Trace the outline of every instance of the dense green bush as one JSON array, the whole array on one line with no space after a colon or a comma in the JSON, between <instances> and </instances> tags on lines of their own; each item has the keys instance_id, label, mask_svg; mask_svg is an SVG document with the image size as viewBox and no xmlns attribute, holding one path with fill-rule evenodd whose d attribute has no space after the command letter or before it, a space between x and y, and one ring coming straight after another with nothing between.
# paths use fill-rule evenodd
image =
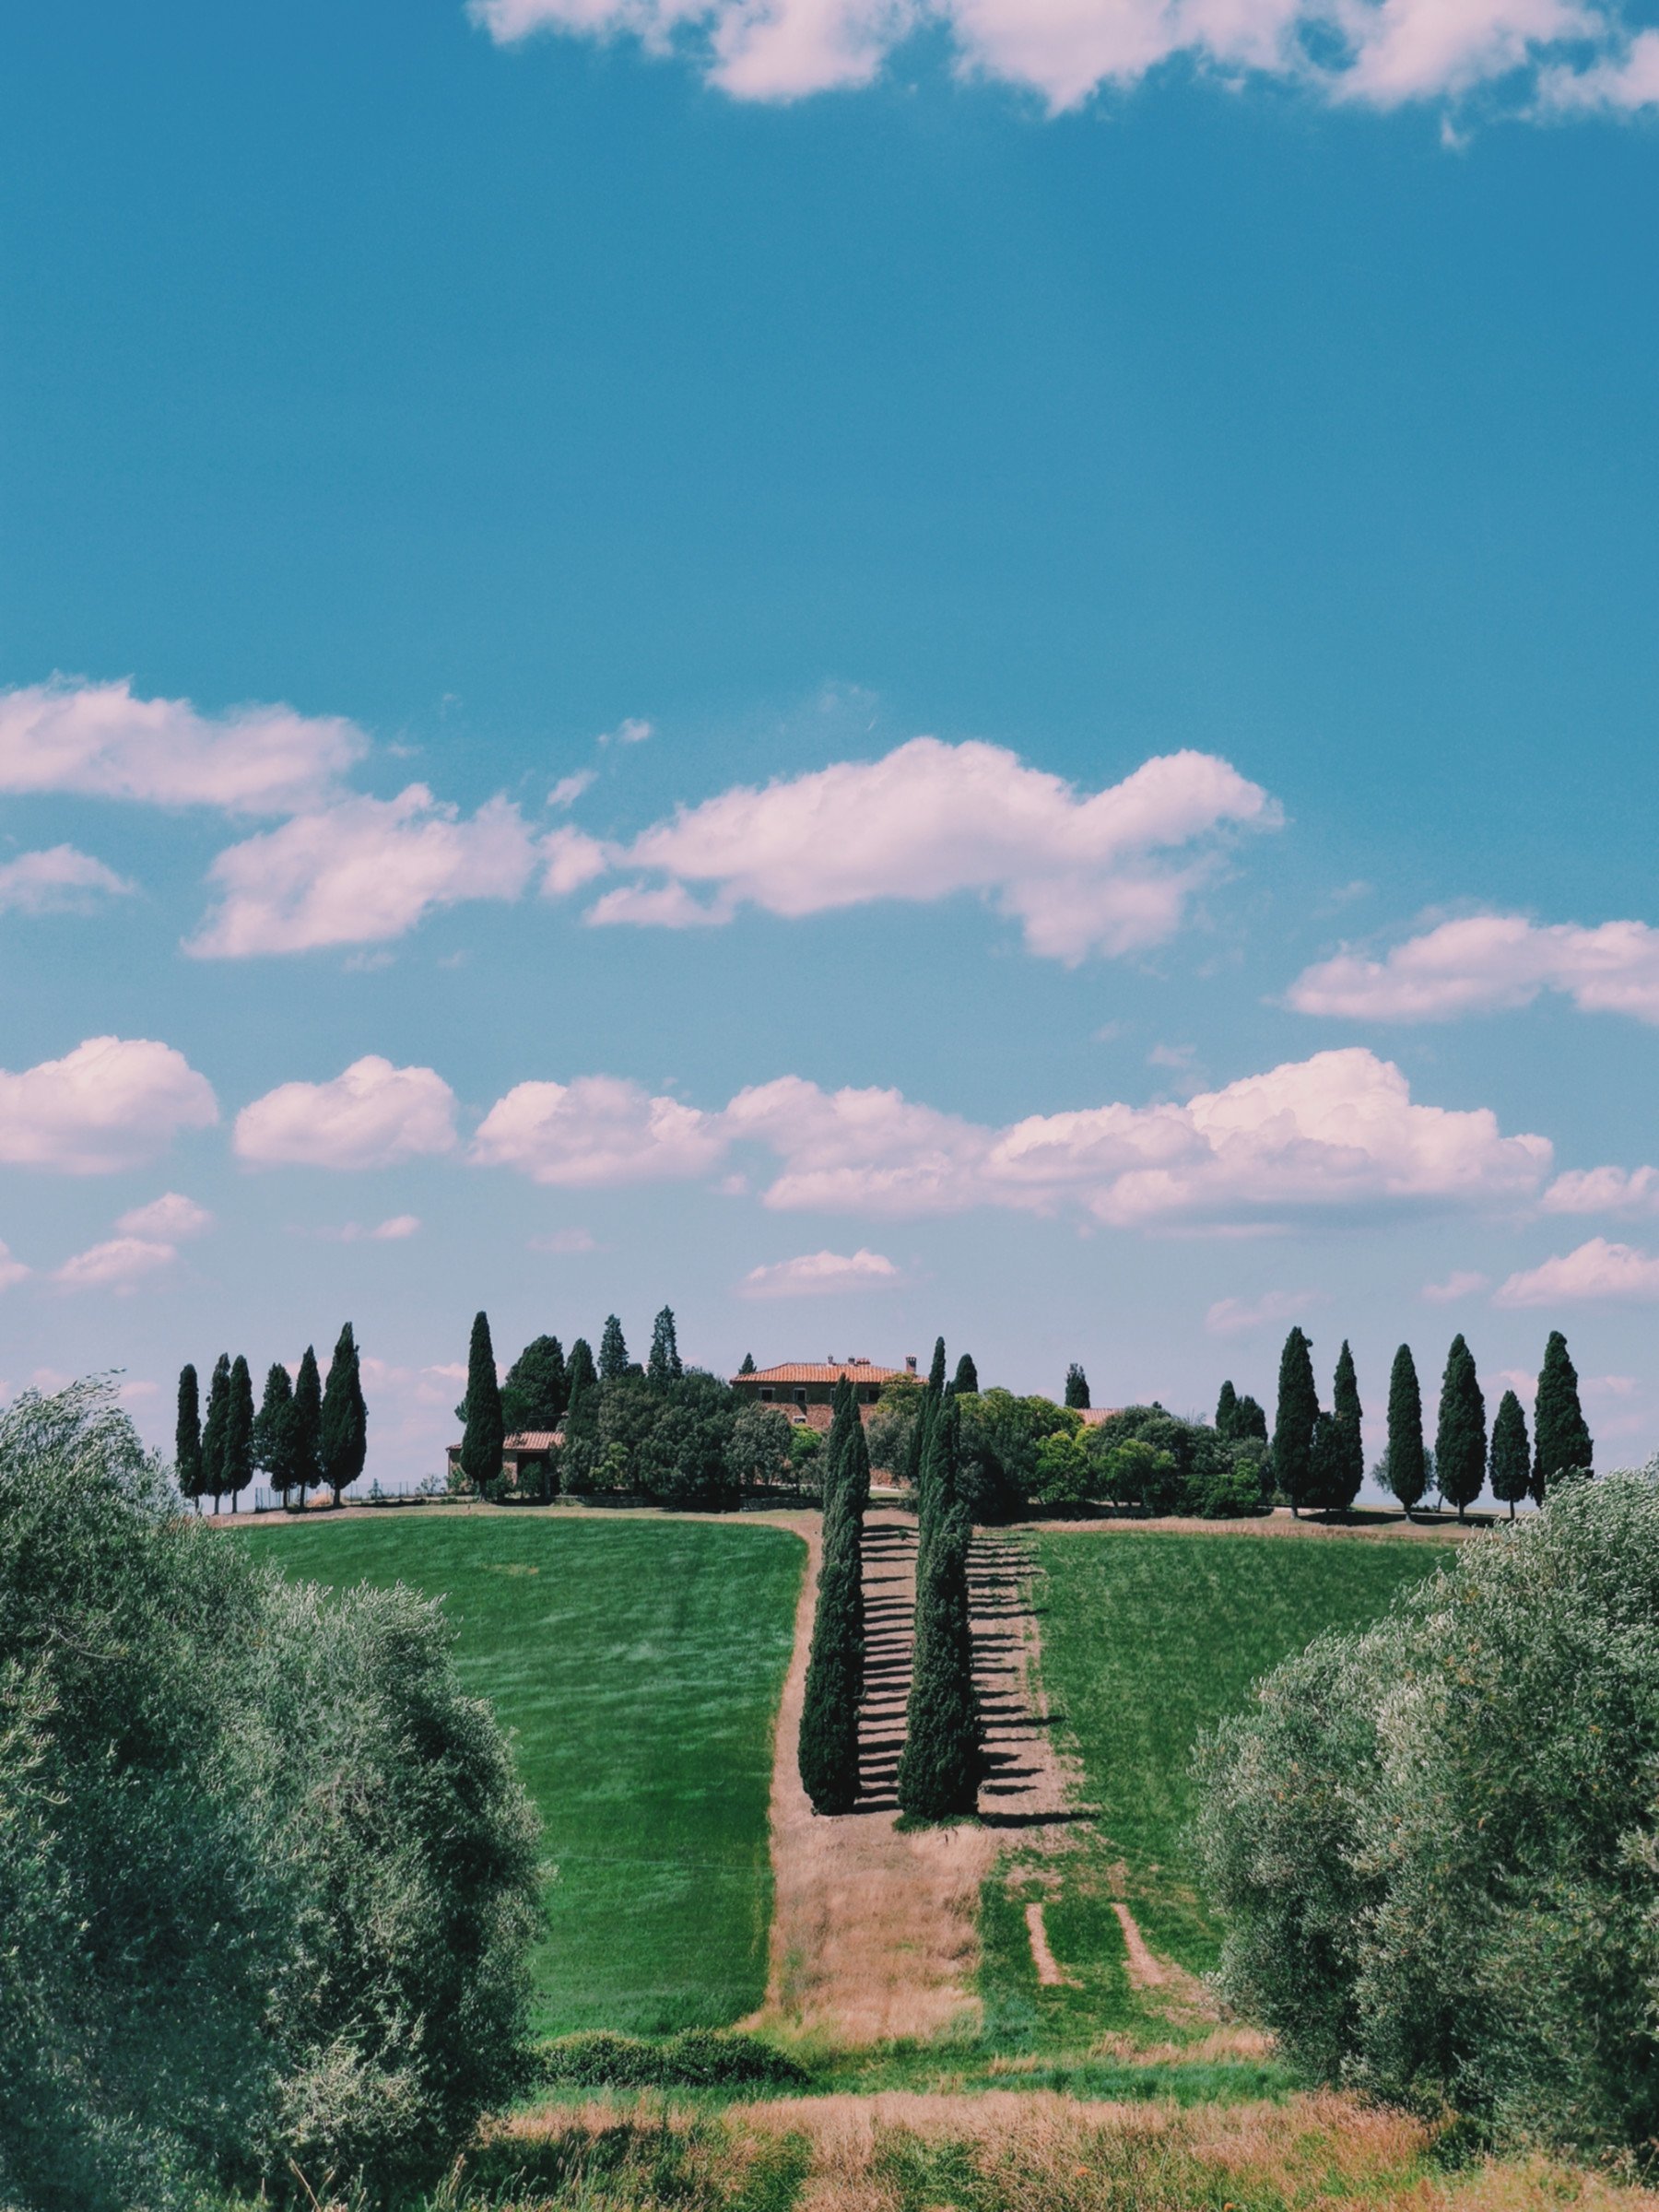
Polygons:
<instances>
[{"instance_id":1,"label":"dense green bush","mask_svg":"<svg viewBox=\"0 0 1659 2212\"><path fill-rule=\"evenodd\" d=\"M53 1399L26 1396L0 1418L0 2202L18 2212L152 2212L193 2203L200 2181L286 2188L291 2158L317 2180L368 2174L377 2191L428 2180L513 2085L522 2060L528 1948L537 1920L534 1820L488 1707L460 1693L439 1613L406 1591L324 1598L254 1565L239 1547L182 1515L160 1471L104 1394L82 1387Z\"/></svg>"},{"instance_id":2,"label":"dense green bush","mask_svg":"<svg viewBox=\"0 0 1659 2212\"><path fill-rule=\"evenodd\" d=\"M736 2031L689 2030L658 2042L606 2031L572 2035L543 2045L537 2054L537 2073L544 2085L559 2088L732 2087L752 2086L801 2087L810 2078L806 2067L758 2037Z\"/></svg>"},{"instance_id":3,"label":"dense green bush","mask_svg":"<svg viewBox=\"0 0 1659 2212\"><path fill-rule=\"evenodd\" d=\"M1560 1485L1545 1512L1463 1547L1452 1563L1367 1633L1322 1638L1260 1684L1252 1711L1226 1724L1200 1751L1200 1843L1211 1893L1229 1923L1219 1978L1230 1997L1275 2030L1291 2056L1324 2076L1422 2106L1450 2105L1507 2137L1585 2150L1649 2146L1659 2134L1659 1464L1643 1474Z\"/></svg>"}]
</instances>

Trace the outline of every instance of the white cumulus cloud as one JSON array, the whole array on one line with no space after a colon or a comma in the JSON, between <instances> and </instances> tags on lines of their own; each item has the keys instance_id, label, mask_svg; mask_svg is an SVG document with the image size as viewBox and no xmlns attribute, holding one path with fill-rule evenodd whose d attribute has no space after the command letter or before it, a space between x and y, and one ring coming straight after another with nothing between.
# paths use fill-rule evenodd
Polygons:
<instances>
[{"instance_id":1,"label":"white cumulus cloud","mask_svg":"<svg viewBox=\"0 0 1659 2212\"><path fill-rule=\"evenodd\" d=\"M608 849L613 865L647 874L606 894L589 913L591 922L686 926L727 921L745 904L792 919L890 899L921 903L974 892L1021 925L1030 951L1074 964L1091 952L1119 954L1163 942L1179 927L1193 892L1213 869L1218 836L1241 827L1271 828L1281 819L1274 800L1224 760L1193 751L1151 759L1113 787L1084 794L1060 777L1026 766L1009 750L976 741L953 746L924 735L873 762L844 762L760 788L737 786L647 830L629 846Z\"/></svg>"},{"instance_id":2,"label":"white cumulus cloud","mask_svg":"<svg viewBox=\"0 0 1659 2212\"><path fill-rule=\"evenodd\" d=\"M431 909L468 900L514 900L522 893L536 864L536 845L516 808L501 797L488 802L467 819L417 783L388 802L359 795L242 841L217 856L209 874L221 901L185 948L202 958L238 958L388 940L406 933Z\"/></svg>"},{"instance_id":3,"label":"white cumulus cloud","mask_svg":"<svg viewBox=\"0 0 1659 2212\"><path fill-rule=\"evenodd\" d=\"M1648 1164L1630 1171L1609 1165L1583 1171L1570 1171L1559 1175L1544 1192L1541 1202L1544 1211L1567 1215L1605 1213L1635 1215L1659 1212L1659 1170Z\"/></svg>"},{"instance_id":4,"label":"white cumulus cloud","mask_svg":"<svg viewBox=\"0 0 1659 2212\"><path fill-rule=\"evenodd\" d=\"M86 1040L66 1055L18 1073L0 1070L0 1163L77 1174L112 1172L142 1165L163 1153L181 1131L211 1126L218 1118L213 1089L179 1052L157 1041L100 1037Z\"/></svg>"},{"instance_id":5,"label":"white cumulus cloud","mask_svg":"<svg viewBox=\"0 0 1659 2212\"><path fill-rule=\"evenodd\" d=\"M1428 1303L1441 1304L1454 1302L1489 1288L1489 1278L1480 1272L1470 1270L1453 1270L1443 1281L1424 1285L1420 1295Z\"/></svg>"},{"instance_id":6,"label":"white cumulus cloud","mask_svg":"<svg viewBox=\"0 0 1659 2212\"><path fill-rule=\"evenodd\" d=\"M739 1287L739 1294L748 1299L770 1299L849 1293L891 1288L900 1280L899 1268L885 1256L863 1247L850 1255L825 1250L751 1269Z\"/></svg>"},{"instance_id":7,"label":"white cumulus cloud","mask_svg":"<svg viewBox=\"0 0 1659 2212\"><path fill-rule=\"evenodd\" d=\"M602 40L630 36L653 55L679 54L734 99L781 101L871 83L895 50L921 30L945 34L961 74L1036 93L1053 113L1074 108L1103 89L1132 88L1152 71L1179 60L1230 84L1248 75L1300 85L1320 97L1386 109L1415 100L1449 100L1513 79L1516 112L1535 98L1550 112L1636 108L1659 101L1659 59L1647 52L1648 31L1630 35L1611 0L469 0L468 13L502 44L542 30Z\"/></svg>"},{"instance_id":8,"label":"white cumulus cloud","mask_svg":"<svg viewBox=\"0 0 1659 2212\"><path fill-rule=\"evenodd\" d=\"M1448 922L1395 947L1381 961L1345 953L1306 970L1290 987L1288 1003L1302 1013L1391 1022L1446 1020L1461 1015L1524 1007L1548 989L1565 994L1583 1012L1617 1012L1647 1023L1659 1023L1659 931L1637 921L1613 921L1595 927L1536 924L1520 915L1486 914Z\"/></svg>"},{"instance_id":9,"label":"white cumulus cloud","mask_svg":"<svg viewBox=\"0 0 1659 2212\"><path fill-rule=\"evenodd\" d=\"M366 1055L332 1080L321 1083L295 1081L281 1085L242 1109L234 1124L234 1150L252 1166L301 1165L340 1170L375 1169L451 1151L456 1145L454 1093L430 1067L398 1067L381 1055Z\"/></svg>"},{"instance_id":10,"label":"white cumulus cloud","mask_svg":"<svg viewBox=\"0 0 1659 2212\"><path fill-rule=\"evenodd\" d=\"M718 1160L726 1142L717 1118L625 1080L595 1075L565 1084L535 1080L518 1085L491 1108L475 1136L470 1155L477 1164L512 1167L543 1185L594 1187L698 1175Z\"/></svg>"},{"instance_id":11,"label":"white cumulus cloud","mask_svg":"<svg viewBox=\"0 0 1659 2212\"><path fill-rule=\"evenodd\" d=\"M1567 1254L1552 1257L1536 1267L1512 1275L1495 1294L1494 1304L1510 1308L1548 1307L1570 1302L1604 1301L1647 1302L1659 1300L1659 1258L1630 1245L1595 1237Z\"/></svg>"},{"instance_id":12,"label":"white cumulus cloud","mask_svg":"<svg viewBox=\"0 0 1659 2212\"><path fill-rule=\"evenodd\" d=\"M129 681L98 683L62 680L0 691L0 791L18 794L54 792L179 806L204 806L242 814L283 813L318 801L369 748L362 733L343 717L306 717L283 705L245 707L220 716L201 715L188 700L136 698Z\"/></svg>"},{"instance_id":13,"label":"white cumulus cloud","mask_svg":"<svg viewBox=\"0 0 1659 2212\"><path fill-rule=\"evenodd\" d=\"M116 1224L118 1230L127 1235L175 1243L205 1234L212 1227L213 1216L208 1210L182 1194L171 1192L122 1216Z\"/></svg>"},{"instance_id":14,"label":"white cumulus cloud","mask_svg":"<svg viewBox=\"0 0 1659 2212\"><path fill-rule=\"evenodd\" d=\"M14 911L31 915L90 912L100 898L131 894L136 888L97 859L65 843L48 849L26 853L0 866L0 912Z\"/></svg>"},{"instance_id":15,"label":"white cumulus cloud","mask_svg":"<svg viewBox=\"0 0 1659 2212\"><path fill-rule=\"evenodd\" d=\"M60 1287L72 1291L108 1288L126 1294L140 1281L171 1265L177 1257L176 1248L169 1241L124 1235L100 1243L69 1259L56 1271L53 1279Z\"/></svg>"},{"instance_id":16,"label":"white cumulus cloud","mask_svg":"<svg viewBox=\"0 0 1659 2212\"><path fill-rule=\"evenodd\" d=\"M1211 1304L1206 1312L1205 1326L1210 1334L1225 1337L1242 1335L1268 1324L1295 1320L1324 1301L1323 1297L1305 1291L1285 1292L1271 1291L1251 1301L1227 1297Z\"/></svg>"}]
</instances>

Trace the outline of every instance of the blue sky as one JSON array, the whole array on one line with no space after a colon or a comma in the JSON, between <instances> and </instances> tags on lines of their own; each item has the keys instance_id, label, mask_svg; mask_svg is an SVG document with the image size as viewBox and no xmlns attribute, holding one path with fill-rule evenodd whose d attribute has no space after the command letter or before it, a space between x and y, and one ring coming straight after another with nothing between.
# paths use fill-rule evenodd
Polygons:
<instances>
[{"instance_id":1,"label":"blue sky","mask_svg":"<svg viewBox=\"0 0 1659 2212\"><path fill-rule=\"evenodd\" d=\"M1223 1374L1267 1397L1288 1318L1309 1327L1323 1376L1348 1334L1373 1414L1403 1337L1431 1378L1462 1327L1494 1396L1567 1329L1607 1463L1658 1445L1659 1150L1649 1106L1659 1013L1654 747L1659 33L1650 12L1535 0L423 0L330 9L289 5L11 12L0 28L9 124L0 152L0 930L6 939L0 1113L0 1377L123 1368L140 1424L163 1441L178 1364L242 1348L259 1370L354 1320L371 1362L371 1471L396 1480L437 1466L472 1311L488 1306L500 1350L675 1306L698 1359L972 1348L984 1376L1049 1389L1081 1358L1100 1400L1209 1406Z\"/></svg>"}]
</instances>

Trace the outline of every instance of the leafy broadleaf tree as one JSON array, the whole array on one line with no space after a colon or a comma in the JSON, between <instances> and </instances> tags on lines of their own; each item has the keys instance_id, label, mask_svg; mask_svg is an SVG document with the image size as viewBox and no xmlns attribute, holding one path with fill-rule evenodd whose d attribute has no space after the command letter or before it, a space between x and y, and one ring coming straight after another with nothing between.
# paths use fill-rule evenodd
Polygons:
<instances>
[{"instance_id":1,"label":"leafy broadleaf tree","mask_svg":"<svg viewBox=\"0 0 1659 2212\"><path fill-rule=\"evenodd\" d=\"M1334 1378L1332 1412L1337 1427L1337 1450L1331 1474L1331 1490L1324 1501L1329 1508L1347 1513L1358 1496L1364 1478L1362 1413L1354 1362L1347 1339L1343 1340Z\"/></svg>"},{"instance_id":2,"label":"leafy broadleaf tree","mask_svg":"<svg viewBox=\"0 0 1659 2212\"><path fill-rule=\"evenodd\" d=\"M959 1358L951 1385L952 1394L959 1395L978 1395L979 1384L976 1365L971 1355L964 1353Z\"/></svg>"},{"instance_id":3,"label":"leafy broadleaf tree","mask_svg":"<svg viewBox=\"0 0 1659 2212\"><path fill-rule=\"evenodd\" d=\"M1549 1335L1535 1403L1535 1451L1532 1494L1540 1504L1545 1501L1550 1483L1568 1472L1593 1472L1593 1443L1580 1404L1578 1380L1563 1334L1553 1330Z\"/></svg>"},{"instance_id":4,"label":"leafy broadleaf tree","mask_svg":"<svg viewBox=\"0 0 1659 2212\"><path fill-rule=\"evenodd\" d=\"M830 1467L825 1485L822 1551L817 1606L798 1743L798 1763L803 1783L817 1813L838 1814L849 1811L857 1799L859 1782L858 1716L862 1700L865 1625L862 1581L862 1517L869 1470L855 1393L844 1375L838 1384L828 1453Z\"/></svg>"},{"instance_id":5,"label":"leafy broadleaf tree","mask_svg":"<svg viewBox=\"0 0 1659 2212\"><path fill-rule=\"evenodd\" d=\"M665 1306L655 1317L646 1372L649 1380L657 1386L680 1380L684 1371L677 1347L675 1316L671 1308Z\"/></svg>"},{"instance_id":6,"label":"leafy broadleaf tree","mask_svg":"<svg viewBox=\"0 0 1659 2212\"><path fill-rule=\"evenodd\" d=\"M323 1482L321 1437L322 1420L322 1382L313 1346L308 1345L301 1358L294 1387L294 1480L300 1509L304 1511L308 1491Z\"/></svg>"},{"instance_id":7,"label":"leafy broadleaf tree","mask_svg":"<svg viewBox=\"0 0 1659 2212\"><path fill-rule=\"evenodd\" d=\"M1312 1457L1314 1430L1320 1410L1312 1363L1310 1341L1299 1325L1290 1329L1281 1354L1277 1414L1272 1447L1275 1480L1297 1514L1312 1496Z\"/></svg>"},{"instance_id":8,"label":"leafy broadleaf tree","mask_svg":"<svg viewBox=\"0 0 1659 2212\"><path fill-rule=\"evenodd\" d=\"M1453 1339L1443 1375L1435 1447L1435 1468L1441 1496L1456 1508L1460 1521L1478 1496L1486 1481L1487 1433L1485 1407L1473 1357L1461 1332Z\"/></svg>"},{"instance_id":9,"label":"leafy broadleaf tree","mask_svg":"<svg viewBox=\"0 0 1659 2212\"><path fill-rule=\"evenodd\" d=\"M465 1427L460 1455L460 1470L482 1496L502 1473L505 1428L489 1327L486 1312L480 1312L475 1316L469 1345L467 1392L465 1401Z\"/></svg>"},{"instance_id":10,"label":"leafy broadleaf tree","mask_svg":"<svg viewBox=\"0 0 1659 2212\"><path fill-rule=\"evenodd\" d=\"M265 1474L273 1489L278 1493L286 1511L297 1475L297 1433L292 1381L284 1363L273 1362L267 1371L262 1402L253 1426L253 1455L255 1467Z\"/></svg>"},{"instance_id":11,"label":"leafy broadleaf tree","mask_svg":"<svg viewBox=\"0 0 1659 2212\"><path fill-rule=\"evenodd\" d=\"M1489 1481L1495 1499L1509 1505L1511 1520L1514 1520L1516 1504L1530 1494L1532 1477L1531 1457L1524 1414L1515 1391L1505 1390L1492 1428L1489 1464Z\"/></svg>"},{"instance_id":12,"label":"leafy broadleaf tree","mask_svg":"<svg viewBox=\"0 0 1659 2212\"><path fill-rule=\"evenodd\" d=\"M186 1363L179 1376L175 1441L175 1466L178 1485L182 1497L194 1501L199 1513L203 1485L203 1455L198 1379L194 1365Z\"/></svg>"},{"instance_id":13,"label":"leafy broadleaf tree","mask_svg":"<svg viewBox=\"0 0 1659 2212\"><path fill-rule=\"evenodd\" d=\"M226 1491L229 1494L233 1511L241 1490L251 1483L253 1471L253 1436L255 1415L250 1370L245 1357L239 1354L231 1365L223 1460L223 1478Z\"/></svg>"},{"instance_id":14,"label":"leafy broadleaf tree","mask_svg":"<svg viewBox=\"0 0 1659 2212\"><path fill-rule=\"evenodd\" d=\"M1214 1423L1217 1433L1224 1440L1230 1441L1234 1437L1238 1407L1238 1398L1233 1382L1229 1379L1222 1383L1218 1396Z\"/></svg>"},{"instance_id":15,"label":"leafy broadleaf tree","mask_svg":"<svg viewBox=\"0 0 1659 2212\"><path fill-rule=\"evenodd\" d=\"M629 1365L629 1355L619 1318L613 1313L607 1317L603 1330L598 1359L598 1375L600 1382L608 1383L619 1381L628 1374Z\"/></svg>"},{"instance_id":16,"label":"leafy broadleaf tree","mask_svg":"<svg viewBox=\"0 0 1659 2212\"><path fill-rule=\"evenodd\" d=\"M366 1458L367 1409L361 1387L359 1356L351 1323L345 1324L337 1340L324 1391L320 1431L320 1444L324 1478L332 1490L335 1506L338 1507L344 1490L360 1477ZM496 1414L500 1419L499 1392L496 1398Z\"/></svg>"},{"instance_id":17,"label":"leafy broadleaf tree","mask_svg":"<svg viewBox=\"0 0 1659 2212\"><path fill-rule=\"evenodd\" d=\"M507 1434L556 1430L568 1401L567 1369L559 1337L542 1335L525 1347L501 1383L502 1418Z\"/></svg>"},{"instance_id":18,"label":"leafy broadleaf tree","mask_svg":"<svg viewBox=\"0 0 1659 2212\"><path fill-rule=\"evenodd\" d=\"M1421 1500L1429 1485L1423 1434L1423 1417L1420 1389L1411 1348L1403 1343L1397 1349L1391 1371L1387 1412L1387 1444L1383 1476L1388 1488L1408 1515Z\"/></svg>"},{"instance_id":19,"label":"leafy broadleaf tree","mask_svg":"<svg viewBox=\"0 0 1659 2212\"><path fill-rule=\"evenodd\" d=\"M1089 1387L1085 1371L1081 1364L1074 1361L1068 1367L1065 1383L1064 1405L1068 1408L1078 1410L1088 1410L1090 1406Z\"/></svg>"},{"instance_id":20,"label":"leafy broadleaf tree","mask_svg":"<svg viewBox=\"0 0 1659 2212\"><path fill-rule=\"evenodd\" d=\"M222 1352L217 1360L210 1382L206 1411L203 1425L201 1451L203 1490L213 1498L213 1510L217 1514L226 1485L226 1453L229 1432L231 1364L229 1356Z\"/></svg>"}]
</instances>

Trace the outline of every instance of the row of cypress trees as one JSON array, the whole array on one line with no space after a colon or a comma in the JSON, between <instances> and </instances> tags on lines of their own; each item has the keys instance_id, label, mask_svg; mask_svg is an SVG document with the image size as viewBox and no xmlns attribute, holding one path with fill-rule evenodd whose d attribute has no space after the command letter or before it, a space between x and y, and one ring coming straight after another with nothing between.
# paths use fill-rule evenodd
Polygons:
<instances>
[{"instance_id":1,"label":"row of cypress trees","mask_svg":"<svg viewBox=\"0 0 1659 2212\"><path fill-rule=\"evenodd\" d=\"M217 1513L226 1494L234 1502L257 1472L265 1474L287 1508L297 1489L301 1509L311 1488L328 1487L336 1504L365 1465L367 1414L353 1326L347 1322L337 1341L324 1385L312 1346L307 1346L294 1378L281 1361L269 1366L260 1409L254 1410L251 1373L245 1356L220 1354L212 1371L205 1419L202 1414L197 1370L186 1362L179 1377L174 1467L181 1494L200 1505L209 1496Z\"/></svg>"},{"instance_id":2,"label":"row of cypress trees","mask_svg":"<svg viewBox=\"0 0 1659 2212\"><path fill-rule=\"evenodd\" d=\"M912 1446L918 1516L915 1626L905 1740L898 1770L897 1795L900 1813L912 1819L943 1820L974 1814L983 1769L982 1724L973 1677L968 1575L971 1522L961 1482L960 1413L962 1366L953 1388L945 1389L946 1347L937 1340Z\"/></svg>"},{"instance_id":3,"label":"row of cypress trees","mask_svg":"<svg viewBox=\"0 0 1659 2212\"><path fill-rule=\"evenodd\" d=\"M852 1810L859 1793L859 1714L864 1694L865 1613L863 1592L863 1524L869 1493L870 1469L866 1441L852 1382L843 1375L835 1391L823 1489L822 1551L814 1628L804 1700L797 1755L801 1779L816 1812L837 1815Z\"/></svg>"},{"instance_id":4,"label":"row of cypress trees","mask_svg":"<svg viewBox=\"0 0 1659 2212\"><path fill-rule=\"evenodd\" d=\"M1541 1505L1551 1483L1566 1474L1593 1472L1593 1443L1580 1402L1577 1376L1561 1331L1549 1335L1535 1397L1534 1435L1529 1445L1524 1411L1514 1389L1505 1389L1488 1440L1485 1402L1473 1356L1461 1332L1453 1340L1441 1379L1431 1474L1438 1491L1463 1517L1489 1480L1494 1496L1511 1509L1529 1496ZM1275 1481L1298 1512L1303 1506L1347 1511L1364 1479L1360 1404L1351 1352L1346 1339L1340 1349L1330 1412L1320 1408L1308 1339L1300 1328L1290 1330L1282 1353L1272 1452ZM1418 1505L1430 1488L1430 1469L1424 1437L1422 1394L1411 1348L1402 1344L1392 1363L1387 1412L1387 1450L1381 1475L1391 1493L1408 1512Z\"/></svg>"}]
</instances>

